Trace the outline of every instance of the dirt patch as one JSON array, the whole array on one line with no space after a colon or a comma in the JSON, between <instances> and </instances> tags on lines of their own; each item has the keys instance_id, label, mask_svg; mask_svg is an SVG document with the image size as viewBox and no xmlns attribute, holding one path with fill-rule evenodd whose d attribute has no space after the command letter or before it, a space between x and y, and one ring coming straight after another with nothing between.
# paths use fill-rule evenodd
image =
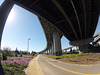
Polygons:
<instances>
[{"instance_id":1,"label":"dirt patch","mask_svg":"<svg viewBox=\"0 0 100 75\"><path fill-rule=\"evenodd\" d=\"M64 58L58 59L58 60L69 63L80 64L100 64L100 53L93 53L95 54L90 54L85 56L73 57Z\"/></svg>"},{"instance_id":2,"label":"dirt patch","mask_svg":"<svg viewBox=\"0 0 100 75\"><path fill-rule=\"evenodd\" d=\"M27 69L26 67L23 71L25 72L26 75L27 73Z\"/></svg>"}]
</instances>

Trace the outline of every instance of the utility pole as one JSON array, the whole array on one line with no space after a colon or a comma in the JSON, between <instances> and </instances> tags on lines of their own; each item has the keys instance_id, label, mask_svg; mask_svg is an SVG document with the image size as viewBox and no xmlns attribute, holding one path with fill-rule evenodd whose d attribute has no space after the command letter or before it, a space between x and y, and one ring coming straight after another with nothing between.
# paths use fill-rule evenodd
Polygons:
<instances>
[{"instance_id":1,"label":"utility pole","mask_svg":"<svg viewBox=\"0 0 100 75\"><path fill-rule=\"evenodd\" d=\"M27 50L29 53L29 40L31 40L29 37L28 40ZM28 52L27 54L29 54Z\"/></svg>"}]
</instances>

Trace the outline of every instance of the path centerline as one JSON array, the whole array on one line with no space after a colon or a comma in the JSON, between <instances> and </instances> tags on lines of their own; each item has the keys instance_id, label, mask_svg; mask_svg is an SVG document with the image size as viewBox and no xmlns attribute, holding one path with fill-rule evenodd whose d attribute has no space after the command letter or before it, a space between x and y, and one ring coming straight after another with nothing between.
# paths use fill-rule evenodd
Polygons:
<instances>
[{"instance_id":1,"label":"path centerline","mask_svg":"<svg viewBox=\"0 0 100 75\"><path fill-rule=\"evenodd\" d=\"M67 69L64 68L54 64L50 62L46 59L42 57L42 59L44 59L47 63L51 64L51 65L61 69L75 74L84 75L100 75L100 74L88 74L77 72Z\"/></svg>"}]
</instances>

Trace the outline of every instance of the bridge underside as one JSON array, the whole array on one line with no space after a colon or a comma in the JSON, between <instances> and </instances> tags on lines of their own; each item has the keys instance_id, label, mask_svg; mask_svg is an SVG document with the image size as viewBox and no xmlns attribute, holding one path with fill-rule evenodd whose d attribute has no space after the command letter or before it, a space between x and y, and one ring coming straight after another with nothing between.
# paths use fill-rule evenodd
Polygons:
<instances>
[{"instance_id":1,"label":"bridge underside","mask_svg":"<svg viewBox=\"0 0 100 75\"><path fill-rule=\"evenodd\" d=\"M1 13L0 19L1 17L0 21L3 21L0 24L1 27L0 32L0 38L2 37L2 33L6 19L13 5L13 4L17 4L37 15L39 17L43 18L44 20L45 21L50 23L50 25L54 26L57 30L69 40L71 45L80 46L80 47L83 46L82 48L85 48L85 45L86 45L94 39L92 37L95 31L97 25L100 12L100 0L5 0L5 1L1 7L0 8L0 15ZM5 7L8 6L7 8ZM48 36L47 37L48 39Z\"/></svg>"},{"instance_id":2,"label":"bridge underside","mask_svg":"<svg viewBox=\"0 0 100 75\"><path fill-rule=\"evenodd\" d=\"M39 17L39 20L44 31L47 42L47 45L45 49L39 52L40 53L44 53L47 52L45 53L58 56L62 55L61 43L61 39L62 35L56 28L51 25L51 23L49 23L49 22L44 20L43 18Z\"/></svg>"},{"instance_id":3,"label":"bridge underside","mask_svg":"<svg viewBox=\"0 0 100 75\"><path fill-rule=\"evenodd\" d=\"M94 33L98 22L99 14L100 0L14 0L16 3L29 10L34 13L38 16L41 16L54 25L59 31L63 33L66 38L71 41L79 40L88 38L92 37Z\"/></svg>"},{"instance_id":4,"label":"bridge underside","mask_svg":"<svg viewBox=\"0 0 100 75\"><path fill-rule=\"evenodd\" d=\"M87 49L87 46L86 46L92 39L93 41L92 37L95 31L97 25L100 12L100 0L5 0L3 4L0 7L0 50L1 48L1 44L2 34L6 20L10 11L14 4L17 4L37 15L37 16L42 18L46 21L50 23L50 25L54 26L57 30L58 31L63 35L69 40L71 45L78 45L83 53L84 48L85 49ZM55 45L55 49L57 49L57 41L60 42L60 37L59 39L56 37L59 37L58 32L56 35L54 32L53 38L54 36ZM1 71L2 67L0 65L0 74L3 75L5 74ZM58 45L60 45L59 43ZM49 49L49 46L48 47Z\"/></svg>"},{"instance_id":5,"label":"bridge underside","mask_svg":"<svg viewBox=\"0 0 100 75\"><path fill-rule=\"evenodd\" d=\"M95 31L97 25L100 12L100 0L33 0L35 1L31 0L14 0L16 4L17 4L25 8L26 9L27 9L35 14L39 17L41 17L45 19L45 21L48 21L52 25L67 38L70 42L70 44L76 46L80 46L82 51L85 49L88 49L84 46L90 43L93 39L92 37ZM85 40L85 44L84 42Z\"/></svg>"}]
</instances>

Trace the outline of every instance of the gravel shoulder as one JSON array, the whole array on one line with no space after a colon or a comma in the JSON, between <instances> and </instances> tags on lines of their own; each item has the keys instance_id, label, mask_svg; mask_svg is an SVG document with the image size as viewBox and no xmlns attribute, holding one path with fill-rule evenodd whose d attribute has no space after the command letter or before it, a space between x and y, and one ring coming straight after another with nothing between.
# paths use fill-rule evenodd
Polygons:
<instances>
[{"instance_id":1,"label":"gravel shoulder","mask_svg":"<svg viewBox=\"0 0 100 75\"><path fill-rule=\"evenodd\" d=\"M41 69L39 63L38 65L38 60L39 54L38 56L31 60L28 66L27 70L26 74L27 72L27 75L44 75L44 74Z\"/></svg>"}]
</instances>

